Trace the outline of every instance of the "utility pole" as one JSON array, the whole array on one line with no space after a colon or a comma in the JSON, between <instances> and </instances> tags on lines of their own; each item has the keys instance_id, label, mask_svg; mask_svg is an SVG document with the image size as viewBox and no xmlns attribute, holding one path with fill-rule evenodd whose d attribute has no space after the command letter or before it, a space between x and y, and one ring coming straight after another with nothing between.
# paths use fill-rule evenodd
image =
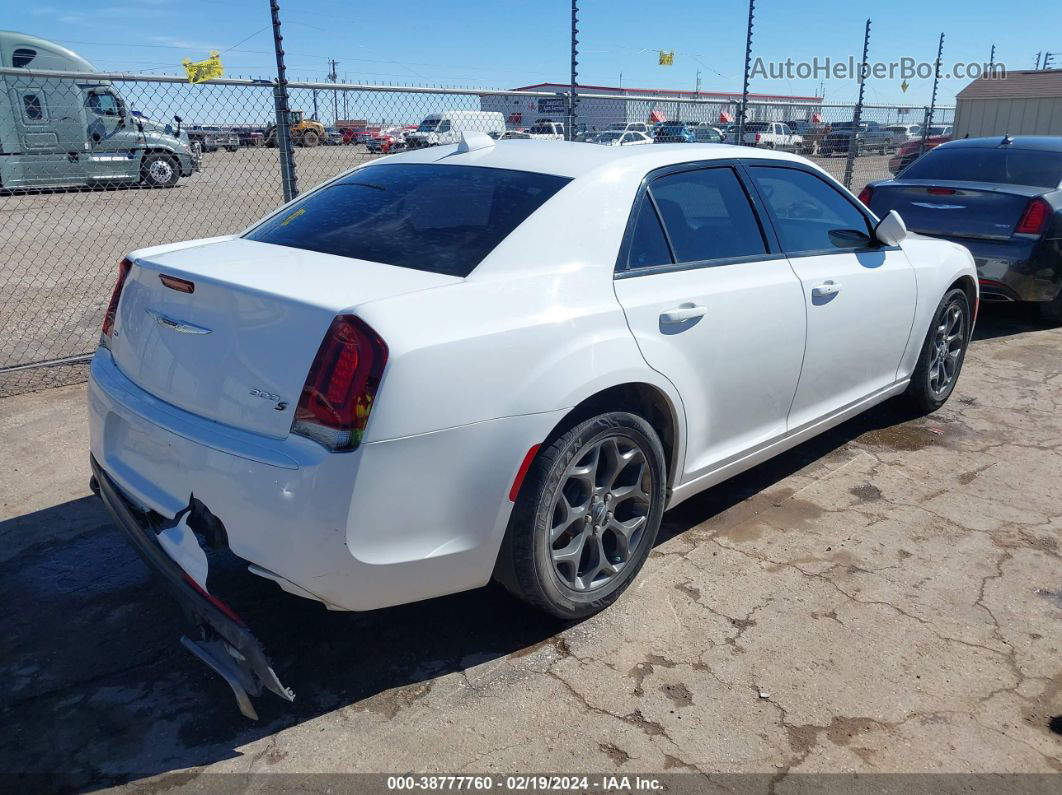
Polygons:
<instances>
[{"instance_id":1,"label":"utility pole","mask_svg":"<svg viewBox=\"0 0 1062 795\"><path fill-rule=\"evenodd\" d=\"M867 18L866 22L862 57L859 78L859 90L857 103L854 110L851 135L849 142L843 181L844 186L850 189L854 164L854 159L857 153L858 147L857 143L861 120L864 98L865 82L867 71L868 54L871 20Z\"/></svg>"},{"instance_id":2,"label":"utility pole","mask_svg":"<svg viewBox=\"0 0 1062 795\"><path fill-rule=\"evenodd\" d=\"M699 95L701 88L701 71L697 69L696 76L696 86L695 93Z\"/></svg>"},{"instance_id":3,"label":"utility pole","mask_svg":"<svg viewBox=\"0 0 1062 795\"><path fill-rule=\"evenodd\" d=\"M571 74L567 123L565 127L565 139L572 142L575 138L575 127L577 115L576 105L578 101L577 94L577 71L578 41L577 37L578 31L577 25L578 21L578 0L572 0L571 7Z\"/></svg>"},{"instance_id":4,"label":"utility pole","mask_svg":"<svg viewBox=\"0 0 1062 795\"><path fill-rule=\"evenodd\" d=\"M754 14L754 6L755 0L749 0L749 8L745 57L742 98L737 123L737 131L735 143L742 146L746 119L750 67L753 32Z\"/></svg>"},{"instance_id":5,"label":"utility pole","mask_svg":"<svg viewBox=\"0 0 1062 795\"><path fill-rule=\"evenodd\" d=\"M989 64L989 71L990 73L994 71L994 58L996 46L993 43L991 46Z\"/></svg>"},{"instance_id":6,"label":"utility pole","mask_svg":"<svg viewBox=\"0 0 1062 795\"><path fill-rule=\"evenodd\" d=\"M1036 61L1035 65L1034 70L1040 70L1040 63L1042 51L1038 51L1036 55Z\"/></svg>"},{"instance_id":7,"label":"utility pole","mask_svg":"<svg viewBox=\"0 0 1062 795\"><path fill-rule=\"evenodd\" d=\"M274 87L274 97L276 120L275 125L277 144L280 160L282 190L285 203L298 196L297 179L288 122L290 113L283 45L278 0L270 0L270 5L277 71L277 77Z\"/></svg>"},{"instance_id":8,"label":"utility pole","mask_svg":"<svg viewBox=\"0 0 1062 795\"><path fill-rule=\"evenodd\" d=\"M337 63L334 59L330 59L330 71L327 78L333 83L337 83L337 76L336 69ZM335 89L333 92L333 126L338 119L338 93Z\"/></svg>"},{"instance_id":9,"label":"utility pole","mask_svg":"<svg viewBox=\"0 0 1062 795\"><path fill-rule=\"evenodd\" d=\"M1054 57L1055 53L1045 51L1043 61L1043 69L1046 70L1050 68L1050 65Z\"/></svg>"}]
</instances>

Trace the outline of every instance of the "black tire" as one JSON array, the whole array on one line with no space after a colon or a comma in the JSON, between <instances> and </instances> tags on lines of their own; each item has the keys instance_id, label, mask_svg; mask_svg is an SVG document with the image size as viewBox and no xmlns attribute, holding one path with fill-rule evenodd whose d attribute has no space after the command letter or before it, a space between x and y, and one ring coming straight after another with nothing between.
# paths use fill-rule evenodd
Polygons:
<instances>
[{"instance_id":1,"label":"black tire","mask_svg":"<svg viewBox=\"0 0 1062 795\"><path fill-rule=\"evenodd\" d=\"M666 498L666 467L663 448L655 429L641 417L625 412L608 412L579 423L543 447L532 462L516 501L495 569L495 579L517 598L555 617L567 620L578 620L597 613L612 604L632 582L651 551L658 532ZM552 544L550 540L562 488L569 497L568 485L579 480L569 469L591 459L594 449L608 448L614 439L616 452L638 450L645 465L634 471L638 458L618 469L607 489L601 485L596 463L592 477L595 484L584 501L589 509L577 514L582 520L570 520L565 509L566 528ZM644 515L644 521L632 532L633 546L617 571L622 554L615 531L600 528L610 504L618 521L632 522ZM613 500L610 490L634 488L630 485L615 485L632 476L649 500L634 496ZM567 564L554 562L555 544L568 540L564 547L578 550ZM591 573L596 560L600 566L603 554L614 572L595 585L597 573ZM560 566L570 572L570 584L560 572ZM631 519L619 520L621 511ZM601 461L611 453L598 453ZM608 512L607 520L610 524L614 513ZM578 574L585 561L585 574Z\"/></svg>"},{"instance_id":2,"label":"black tire","mask_svg":"<svg viewBox=\"0 0 1062 795\"><path fill-rule=\"evenodd\" d=\"M1062 291L1053 300L1041 303L1038 306L1042 319L1047 322L1058 325L1062 325Z\"/></svg>"},{"instance_id":3,"label":"black tire","mask_svg":"<svg viewBox=\"0 0 1062 795\"><path fill-rule=\"evenodd\" d=\"M957 288L949 291L943 298L934 314L924 342L910 383L905 393L907 399L921 414L928 414L937 410L945 404L953 391L959 377L971 335L971 312L968 298L963 290ZM958 342L957 354L954 359L954 368L947 383L938 389L942 371L937 368L937 363L940 359L940 349L942 328L945 339L950 331L948 326L950 313L957 308L961 319Z\"/></svg>"},{"instance_id":4,"label":"black tire","mask_svg":"<svg viewBox=\"0 0 1062 795\"><path fill-rule=\"evenodd\" d=\"M144 157L141 166L141 176L143 184L150 187L171 187L176 184L180 176L180 166L172 156L162 153L150 153Z\"/></svg>"},{"instance_id":5,"label":"black tire","mask_svg":"<svg viewBox=\"0 0 1062 795\"><path fill-rule=\"evenodd\" d=\"M319 136L314 130L308 130L302 133L300 142L303 147L316 147L319 142Z\"/></svg>"}]
</instances>

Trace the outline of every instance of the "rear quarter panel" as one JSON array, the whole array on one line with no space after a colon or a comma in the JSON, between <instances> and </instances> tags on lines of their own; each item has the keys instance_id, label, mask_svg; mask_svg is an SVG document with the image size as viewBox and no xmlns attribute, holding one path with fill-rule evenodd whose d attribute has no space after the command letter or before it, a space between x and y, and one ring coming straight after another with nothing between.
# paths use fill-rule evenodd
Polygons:
<instances>
[{"instance_id":1,"label":"rear quarter panel","mask_svg":"<svg viewBox=\"0 0 1062 795\"><path fill-rule=\"evenodd\" d=\"M901 245L914 270L917 284L917 303L911 335L897 372L897 379L909 378L914 370L933 316L943 296L952 285L964 277L969 277L977 290L977 273L973 257L967 249L959 244L913 234L909 234Z\"/></svg>"}]
</instances>

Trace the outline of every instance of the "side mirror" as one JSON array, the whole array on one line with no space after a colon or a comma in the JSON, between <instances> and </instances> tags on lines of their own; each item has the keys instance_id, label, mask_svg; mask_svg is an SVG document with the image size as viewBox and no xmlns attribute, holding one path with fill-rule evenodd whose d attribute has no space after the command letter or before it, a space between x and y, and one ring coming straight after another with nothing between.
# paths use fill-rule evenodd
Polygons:
<instances>
[{"instance_id":1,"label":"side mirror","mask_svg":"<svg viewBox=\"0 0 1062 795\"><path fill-rule=\"evenodd\" d=\"M907 236L907 229L900 215L896 210L892 210L880 221L875 229L875 236L883 245L894 246L899 245Z\"/></svg>"}]
</instances>

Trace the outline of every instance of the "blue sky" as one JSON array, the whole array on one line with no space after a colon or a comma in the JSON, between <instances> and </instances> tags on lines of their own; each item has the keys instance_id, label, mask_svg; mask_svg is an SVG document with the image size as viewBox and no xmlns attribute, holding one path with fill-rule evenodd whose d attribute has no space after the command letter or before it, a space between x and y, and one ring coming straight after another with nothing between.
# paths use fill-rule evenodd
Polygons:
<instances>
[{"instance_id":1,"label":"blue sky","mask_svg":"<svg viewBox=\"0 0 1062 795\"><path fill-rule=\"evenodd\" d=\"M281 10L292 79L325 79L328 57L337 59L340 80L508 88L545 81L564 82L568 76L570 3L559 0L408 0L392 3L357 3L340 0L285 0ZM987 60L991 44L996 44L996 58L1012 69L1031 69L1037 50L1057 51L1056 64L1062 65L1062 13L1047 13L1052 4L1043 0L936 0L922 4L812 0L758 0L753 52L767 60L860 57L864 19L872 16L871 60L890 61L905 57L932 62L939 32L946 32L944 63ZM181 58L204 58L210 49L221 50L227 75L268 76L274 70L267 0L96 0L95 8L81 0L44 0L8 5L3 25L59 41L84 55L100 69L179 74ZM581 0L580 83L593 84L625 86L694 89L699 69L703 91L740 89L747 8L746 0ZM897 79L868 80L866 101L911 104L928 103L932 80L915 78L904 94ZM820 92L819 79L753 80L751 91L809 95ZM854 100L858 88L853 80L826 80L824 87L828 103ZM939 101L948 104L967 80L943 81ZM658 50L675 50L674 66L658 66Z\"/></svg>"}]
</instances>

